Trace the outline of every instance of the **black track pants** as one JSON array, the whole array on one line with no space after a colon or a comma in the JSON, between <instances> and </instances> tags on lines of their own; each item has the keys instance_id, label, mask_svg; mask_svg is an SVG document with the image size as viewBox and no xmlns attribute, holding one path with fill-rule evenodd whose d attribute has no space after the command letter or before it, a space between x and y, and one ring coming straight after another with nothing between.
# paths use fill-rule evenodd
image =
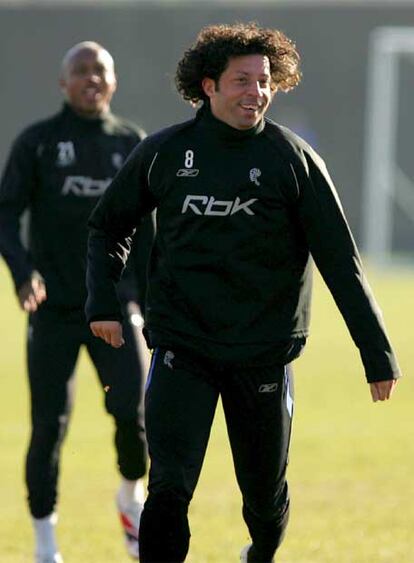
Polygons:
<instances>
[{"instance_id":1,"label":"black track pants","mask_svg":"<svg viewBox=\"0 0 414 563\"><path fill-rule=\"evenodd\" d=\"M146 444L144 439L141 400L142 369L139 360L137 343L132 327L127 320L124 324L124 336L126 343L122 348L116 350L93 336L86 324L82 312L58 312L41 309L29 317L27 355L31 403L32 431L26 461L26 479L30 512L34 517L41 518L51 513L56 505L60 450L67 428L74 398L74 370L80 347L84 343L97 371L102 388L107 388L104 394L105 408L115 419L115 443L120 473L127 479L137 479L146 473Z\"/></svg>"},{"instance_id":2,"label":"black track pants","mask_svg":"<svg viewBox=\"0 0 414 563\"><path fill-rule=\"evenodd\" d=\"M292 384L289 367L279 365L257 369L206 368L166 350L155 349L148 379L145 401L147 437L151 462L149 481L149 493L142 517L140 531L140 563L176 563L184 561L188 551L190 534L187 515L188 507L199 477L219 396L222 400L238 483L243 497L243 515L253 540L255 561L268 562L281 542L287 524L289 505L288 490L285 476L290 438L292 409Z\"/></svg>"}]
</instances>

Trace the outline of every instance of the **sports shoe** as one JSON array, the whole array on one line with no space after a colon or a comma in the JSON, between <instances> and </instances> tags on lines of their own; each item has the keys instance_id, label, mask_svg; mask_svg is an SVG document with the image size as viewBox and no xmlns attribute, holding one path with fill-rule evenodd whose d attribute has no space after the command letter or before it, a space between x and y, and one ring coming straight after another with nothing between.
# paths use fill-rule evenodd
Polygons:
<instances>
[{"instance_id":1,"label":"sports shoe","mask_svg":"<svg viewBox=\"0 0 414 563\"><path fill-rule=\"evenodd\" d=\"M122 528L124 533L126 549L129 555L134 559L139 560L139 540L138 536L140 519L143 508L143 505L137 501L131 501L128 505L122 504L119 493L117 494L116 501Z\"/></svg>"},{"instance_id":2,"label":"sports shoe","mask_svg":"<svg viewBox=\"0 0 414 563\"><path fill-rule=\"evenodd\" d=\"M240 554L240 559L241 563L248 563L248 551L250 550L251 544L247 545L242 549L242 550Z\"/></svg>"},{"instance_id":3,"label":"sports shoe","mask_svg":"<svg viewBox=\"0 0 414 563\"><path fill-rule=\"evenodd\" d=\"M63 559L60 553L59 553L56 540L55 529L58 518L56 511L50 514L41 518L32 518L32 522L35 536L35 554L34 559L35 563L63 563Z\"/></svg>"},{"instance_id":4,"label":"sports shoe","mask_svg":"<svg viewBox=\"0 0 414 563\"><path fill-rule=\"evenodd\" d=\"M249 553L252 546L252 544L248 544L250 545L246 545L242 550L240 554L240 559L241 563L249 563ZM272 559L270 563L274 563L274 559Z\"/></svg>"},{"instance_id":5,"label":"sports shoe","mask_svg":"<svg viewBox=\"0 0 414 563\"><path fill-rule=\"evenodd\" d=\"M35 559L35 563L64 563L63 560L62 556L58 552L54 554L44 555L36 554Z\"/></svg>"}]
</instances>

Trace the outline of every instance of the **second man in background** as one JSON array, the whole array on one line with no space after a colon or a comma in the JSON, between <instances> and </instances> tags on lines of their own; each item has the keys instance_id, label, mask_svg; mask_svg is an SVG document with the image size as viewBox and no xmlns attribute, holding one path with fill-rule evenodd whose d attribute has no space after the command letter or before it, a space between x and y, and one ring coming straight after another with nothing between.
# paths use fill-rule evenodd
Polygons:
<instances>
[{"instance_id":1,"label":"second man in background","mask_svg":"<svg viewBox=\"0 0 414 563\"><path fill-rule=\"evenodd\" d=\"M130 311L144 304L145 276L133 264L118 286L118 297L122 305L126 346L116 351L91 335L84 318L87 218L132 149L146 135L138 127L113 115L110 110L110 103L117 84L112 56L101 45L90 41L77 44L67 52L62 62L60 85L65 97L64 107L59 113L24 130L14 143L0 186L0 249L11 271L20 305L29 313L27 354L31 399L32 430L26 465L28 500L36 538L35 563L58 563L62 561L55 535L56 510L60 449L68 426L74 395L74 370L81 345L85 345L97 371L105 397L105 407L115 420L115 443L121 480L117 502L129 554L138 559L138 525L144 497L142 478L146 471L146 449L141 408L142 371L138 345L130 319ZM138 259L144 269L152 239L153 228L150 215L140 228ZM30 211L29 250L25 248L19 235L19 220L25 209Z\"/></svg>"}]
</instances>

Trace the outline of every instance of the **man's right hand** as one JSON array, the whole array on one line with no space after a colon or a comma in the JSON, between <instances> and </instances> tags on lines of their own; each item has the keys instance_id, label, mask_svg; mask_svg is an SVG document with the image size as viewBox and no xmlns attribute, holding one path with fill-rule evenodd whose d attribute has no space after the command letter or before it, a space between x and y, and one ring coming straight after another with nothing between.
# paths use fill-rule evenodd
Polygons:
<instances>
[{"instance_id":1,"label":"man's right hand","mask_svg":"<svg viewBox=\"0 0 414 563\"><path fill-rule=\"evenodd\" d=\"M34 272L29 280L26 281L19 289L17 293L18 298L21 308L28 312L34 312L38 309L39 305L47 299L46 287L43 279L39 273Z\"/></svg>"},{"instance_id":2,"label":"man's right hand","mask_svg":"<svg viewBox=\"0 0 414 563\"><path fill-rule=\"evenodd\" d=\"M124 344L124 340L122 334L122 326L120 322L116 321L94 321L90 323L90 328L94 336L102 338L107 344L109 344L115 348L119 348Z\"/></svg>"},{"instance_id":3,"label":"man's right hand","mask_svg":"<svg viewBox=\"0 0 414 563\"><path fill-rule=\"evenodd\" d=\"M370 383L370 389L373 402L389 400L390 399L395 388L397 384L398 380L387 380L383 381L375 382Z\"/></svg>"}]
</instances>

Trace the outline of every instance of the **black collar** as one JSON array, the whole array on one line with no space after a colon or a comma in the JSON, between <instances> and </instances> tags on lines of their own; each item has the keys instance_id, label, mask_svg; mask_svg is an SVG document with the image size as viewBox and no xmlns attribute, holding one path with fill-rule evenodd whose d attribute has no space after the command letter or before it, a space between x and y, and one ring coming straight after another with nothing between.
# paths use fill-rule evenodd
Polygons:
<instances>
[{"instance_id":1,"label":"black collar","mask_svg":"<svg viewBox=\"0 0 414 563\"><path fill-rule=\"evenodd\" d=\"M211 111L210 104L206 101L197 113L197 118L202 125L215 132L223 139L233 141L242 141L251 137L253 137L259 134L263 131L265 124L264 119L262 119L252 128L240 130L233 127L215 117Z\"/></svg>"},{"instance_id":2,"label":"black collar","mask_svg":"<svg viewBox=\"0 0 414 563\"><path fill-rule=\"evenodd\" d=\"M79 114L73 109L71 105L66 102L63 105L62 112L63 116L68 117L71 121L76 123L81 126L88 128L95 128L100 126L112 118L112 112L107 112L102 114L96 117L85 117Z\"/></svg>"}]
</instances>

